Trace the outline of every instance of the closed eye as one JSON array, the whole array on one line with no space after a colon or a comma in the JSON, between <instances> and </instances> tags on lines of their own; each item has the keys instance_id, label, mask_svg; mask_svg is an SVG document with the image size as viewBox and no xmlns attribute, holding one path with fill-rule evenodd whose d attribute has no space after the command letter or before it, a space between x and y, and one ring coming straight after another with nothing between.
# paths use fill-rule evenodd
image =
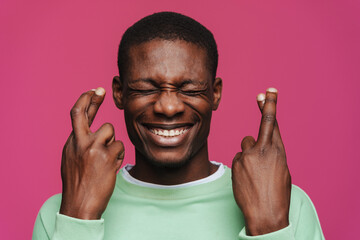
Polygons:
<instances>
[{"instance_id":1,"label":"closed eye","mask_svg":"<svg viewBox=\"0 0 360 240\"><path fill-rule=\"evenodd\" d=\"M129 88L130 92L131 93L144 95L148 95L157 93L161 90L157 89L139 89Z\"/></svg>"},{"instance_id":2,"label":"closed eye","mask_svg":"<svg viewBox=\"0 0 360 240\"><path fill-rule=\"evenodd\" d=\"M180 90L180 93L188 96L195 96L203 94L207 91L205 90Z\"/></svg>"}]
</instances>

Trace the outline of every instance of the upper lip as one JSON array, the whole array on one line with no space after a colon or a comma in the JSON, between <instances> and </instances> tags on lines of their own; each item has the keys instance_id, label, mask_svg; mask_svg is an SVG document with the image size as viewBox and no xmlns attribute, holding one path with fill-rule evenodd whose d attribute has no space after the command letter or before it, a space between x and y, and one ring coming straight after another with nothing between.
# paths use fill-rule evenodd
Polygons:
<instances>
[{"instance_id":1,"label":"upper lip","mask_svg":"<svg viewBox=\"0 0 360 240\"><path fill-rule=\"evenodd\" d=\"M169 130L177 128L186 127L190 127L194 125L193 123L178 123L170 124L154 123L143 123L141 124L148 128L159 128Z\"/></svg>"}]
</instances>

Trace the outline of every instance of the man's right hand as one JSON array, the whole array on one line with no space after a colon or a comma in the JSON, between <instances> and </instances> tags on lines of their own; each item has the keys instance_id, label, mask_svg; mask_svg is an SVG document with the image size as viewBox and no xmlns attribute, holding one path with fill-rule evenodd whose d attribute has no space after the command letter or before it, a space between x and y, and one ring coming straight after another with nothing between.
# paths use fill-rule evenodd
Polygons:
<instances>
[{"instance_id":1,"label":"man's right hand","mask_svg":"<svg viewBox=\"0 0 360 240\"><path fill-rule=\"evenodd\" d=\"M60 213L72 217L82 219L100 219L103 212L104 212L115 187L116 173L119 169L122 163L124 156L124 147L122 141L115 141L114 129L112 125L108 123L103 124L95 133L90 131L90 126L105 96L105 91L102 87L82 94L71 110L71 117L73 130L63 148L61 168L61 173L63 185L62 200L60 209Z\"/></svg>"}]
</instances>

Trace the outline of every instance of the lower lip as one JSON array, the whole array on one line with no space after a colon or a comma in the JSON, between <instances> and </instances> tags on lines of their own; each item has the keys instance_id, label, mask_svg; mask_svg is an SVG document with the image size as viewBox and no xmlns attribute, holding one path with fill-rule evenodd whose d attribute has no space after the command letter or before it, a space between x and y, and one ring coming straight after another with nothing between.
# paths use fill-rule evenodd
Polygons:
<instances>
[{"instance_id":1,"label":"lower lip","mask_svg":"<svg viewBox=\"0 0 360 240\"><path fill-rule=\"evenodd\" d=\"M146 127L143 127L147 137L151 139L155 144L156 145L162 147L175 147L181 145L190 133L192 127L188 128L185 132L177 136L168 137L162 136L157 135L151 131L151 130Z\"/></svg>"}]
</instances>

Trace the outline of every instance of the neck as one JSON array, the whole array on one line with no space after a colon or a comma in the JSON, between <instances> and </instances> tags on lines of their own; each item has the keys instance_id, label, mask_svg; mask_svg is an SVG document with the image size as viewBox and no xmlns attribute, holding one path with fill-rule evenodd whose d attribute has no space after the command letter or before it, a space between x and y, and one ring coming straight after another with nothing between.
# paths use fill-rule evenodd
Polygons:
<instances>
[{"instance_id":1,"label":"neck","mask_svg":"<svg viewBox=\"0 0 360 240\"><path fill-rule=\"evenodd\" d=\"M147 159L139 152L136 149L136 162L135 166L131 169L129 173L135 178L145 182L163 185L174 185L181 184L201 179L206 177L212 174L217 170L218 166L214 165L209 161L207 144L204 144L204 147L200 149L198 153L181 166L177 167L169 167L157 166Z\"/></svg>"}]
</instances>

